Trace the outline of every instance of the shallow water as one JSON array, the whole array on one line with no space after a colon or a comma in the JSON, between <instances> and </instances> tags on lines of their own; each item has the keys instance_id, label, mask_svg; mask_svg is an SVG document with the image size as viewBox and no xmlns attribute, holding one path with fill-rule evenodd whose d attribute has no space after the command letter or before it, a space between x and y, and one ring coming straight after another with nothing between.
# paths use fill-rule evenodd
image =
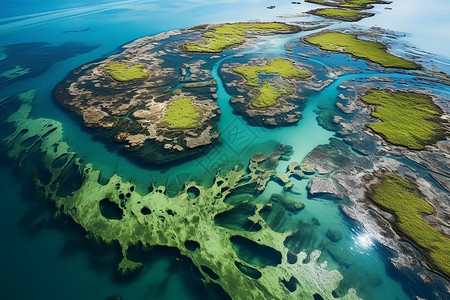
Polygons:
<instances>
[{"instance_id":1,"label":"shallow water","mask_svg":"<svg viewBox=\"0 0 450 300\"><path fill-rule=\"evenodd\" d=\"M67 55L74 47L69 45L47 62L41 73L15 81L0 89L0 98L32 89L38 89L38 95L33 104L33 116L55 119L62 123L68 144L86 162L92 162L107 179L115 173L136 183L141 192L154 182L180 187L185 180L210 181L218 166L227 168L240 163L245 164L255 152L267 151L276 142L293 146L295 151L289 161L301 161L315 146L328 143L334 132L328 131L317 124L315 111L319 105L336 103L339 84L346 80L376 75L376 73L348 74L339 78L321 92L308 98L302 119L294 126L271 129L250 127L238 116L234 115L228 102L230 97L223 85L218 70L221 64L238 52L232 52L213 67L212 74L218 82L218 101L222 114L218 127L222 134L222 143L203 157L163 170L138 166L126 158L108 150L102 142L93 140L91 132L80 125L80 121L58 105L52 96L52 89L71 70L87 62L110 55L121 45L142 36L204 23L247 21L255 19L287 21L316 19L303 17L282 19L276 17L297 14L317 6L305 3L293 7L288 0L278 4L275 10L266 10L267 1L139 1L8 1L0 3L0 46L22 43L45 42L56 47L68 42L78 43L81 49L92 47L91 51L79 54ZM0 218L2 242L0 248L2 299L101 299L118 293L125 299L201 299L207 297L214 299L226 298L218 287L213 286L203 287L199 274L190 263L180 258L176 251L157 250L144 256L145 268L137 276L125 281L116 277L114 272L119 252L113 248L101 248L86 241L81 230L70 222L54 221L52 205L41 200L21 180L23 169L17 169L1 159L2 208ZM433 300L432 290L444 287L426 285L406 271L395 269L388 260L392 253L375 242L363 232L360 225L348 219L340 210L338 200L308 198L306 192L308 177L295 183L293 199L306 204L305 210L295 215L288 215L286 225L296 228L300 221L309 224L314 217L322 224L314 229L310 246L320 250L326 238L325 233L329 228L340 229L344 237L336 244L353 260L352 268L345 268L327 257L330 269L339 269L364 298L410 299L416 295ZM448 6L445 0L434 0L422 11L422 1L395 0L392 11L384 10L385 5L375 6L376 16L362 21L363 26L377 25L390 29L408 32L408 36L401 40L441 56L441 61L448 66L448 45L441 42L450 40L446 12L435 8ZM300 33L293 36L270 37L262 39L243 54L270 57L285 56L284 43L308 33ZM267 201L271 194L281 192L282 187L271 181L263 194L255 201ZM301 62L331 66L340 63L323 57L312 57ZM425 33L432 37L433 43L424 42ZM289 162L283 161L278 168L281 173ZM389 74L387 76L407 78L407 75ZM423 18L424 22L415 22L418 14ZM215 152L222 153L221 159L212 156ZM428 22L427 17L433 13L433 22ZM332 27L344 27L349 25L339 24ZM401 16L403 22L393 21ZM442 30L435 30L436 23Z\"/></svg>"}]
</instances>

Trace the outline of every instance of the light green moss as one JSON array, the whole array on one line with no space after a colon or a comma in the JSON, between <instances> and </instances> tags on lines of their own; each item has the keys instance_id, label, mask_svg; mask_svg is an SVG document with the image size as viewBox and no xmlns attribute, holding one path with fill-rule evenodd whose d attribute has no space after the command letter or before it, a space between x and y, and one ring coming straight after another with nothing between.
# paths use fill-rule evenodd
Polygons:
<instances>
[{"instance_id":1,"label":"light green moss","mask_svg":"<svg viewBox=\"0 0 450 300\"><path fill-rule=\"evenodd\" d=\"M104 68L105 73L112 77L114 79L118 81L125 82L136 80L140 80L148 78L149 74L142 69L146 66L142 64L133 66L131 67L123 63L117 62L112 62Z\"/></svg>"},{"instance_id":2,"label":"light green moss","mask_svg":"<svg viewBox=\"0 0 450 300\"><path fill-rule=\"evenodd\" d=\"M172 128L195 128L200 125L199 121L200 115L202 110L191 103L191 99L187 98L182 98L173 101L169 106L166 112L165 116L161 122L161 124L168 126Z\"/></svg>"},{"instance_id":3,"label":"light green moss","mask_svg":"<svg viewBox=\"0 0 450 300\"><path fill-rule=\"evenodd\" d=\"M356 21L361 20L361 19L366 17L373 16L373 14L357 11L344 9L332 8L326 8L322 9L318 9L311 11L308 12L308 13L319 16L347 21Z\"/></svg>"},{"instance_id":4,"label":"light green moss","mask_svg":"<svg viewBox=\"0 0 450 300\"><path fill-rule=\"evenodd\" d=\"M204 36L206 40L197 41L193 43L185 43L185 50L189 52L195 52L218 53L222 52L225 49L233 45L239 44L244 42L244 38L248 33L257 34L291 33L297 31L297 27L281 23L274 22L270 23L244 23L224 24L216 27L210 32L205 33Z\"/></svg>"},{"instance_id":5,"label":"light green moss","mask_svg":"<svg viewBox=\"0 0 450 300\"><path fill-rule=\"evenodd\" d=\"M262 82L259 77L261 75L277 75L283 78L289 79L294 78L299 78L304 79L309 77L312 75L307 71L294 67L290 61L281 58L277 58L268 62L262 66L248 66L235 68L233 71L243 76L246 80L246 85L259 87L258 96L250 102L254 107L261 108L271 106L276 104L276 99L283 94L288 94L292 92L288 85L285 85L281 88L267 82Z\"/></svg>"},{"instance_id":6,"label":"light green moss","mask_svg":"<svg viewBox=\"0 0 450 300\"><path fill-rule=\"evenodd\" d=\"M371 41L360 40L354 35L335 32L327 32L306 39L307 42L319 46L321 49L335 51L350 54L358 58L366 59L379 64L384 67L410 69L418 69L419 65L388 53L385 45Z\"/></svg>"},{"instance_id":7,"label":"light green moss","mask_svg":"<svg viewBox=\"0 0 450 300\"><path fill-rule=\"evenodd\" d=\"M369 90L361 99L366 103L379 106L371 115L381 120L381 123L372 123L368 125L371 129L380 134L389 142L398 145L418 150L423 149L425 145L432 144L441 139L445 138L445 130L442 125L442 119L439 119L443 111L436 105L435 105L430 97L422 94L409 92L385 92L377 90Z\"/></svg>"},{"instance_id":8,"label":"light green moss","mask_svg":"<svg viewBox=\"0 0 450 300\"><path fill-rule=\"evenodd\" d=\"M380 182L372 186L369 195L372 201L396 215L395 226L417 246L422 250L426 258L438 269L448 277L450 274L450 239L447 238L436 229L428 224L424 219L421 214L425 214L430 215L435 213L434 208L420 197L415 189L407 182L398 176L394 175L379 175Z\"/></svg>"},{"instance_id":9,"label":"light green moss","mask_svg":"<svg viewBox=\"0 0 450 300\"><path fill-rule=\"evenodd\" d=\"M312 75L307 71L299 69L293 66L291 62L285 59L277 58L278 59L271 60L263 66L253 66L239 67L232 70L239 74L240 74L246 78L246 84L252 86L258 86L260 83L259 75L270 74L275 74L279 75L284 78L307 78Z\"/></svg>"},{"instance_id":10,"label":"light green moss","mask_svg":"<svg viewBox=\"0 0 450 300\"><path fill-rule=\"evenodd\" d=\"M334 1L336 0L331 1L317 0L304 0L307 2L324 5L339 7L343 7L357 9L362 9L370 7L371 4L380 3L381 3L381 1L373 0L342 0Z\"/></svg>"},{"instance_id":11,"label":"light green moss","mask_svg":"<svg viewBox=\"0 0 450 300\"><path fill-rule=\"evenodd\" d=\"M276 100L282 93L275 88L271 85L269 83L265 82L261 88L259 88L259 94L256 98L252 100L251 104L257 108L261 108L271 106L276 104Z\"/></svg>"}]
</instances>

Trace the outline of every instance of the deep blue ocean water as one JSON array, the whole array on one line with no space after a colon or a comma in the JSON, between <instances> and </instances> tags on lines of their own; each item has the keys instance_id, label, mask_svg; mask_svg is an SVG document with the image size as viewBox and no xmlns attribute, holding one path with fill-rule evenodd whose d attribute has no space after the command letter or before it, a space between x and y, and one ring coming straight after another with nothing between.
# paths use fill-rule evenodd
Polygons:
<instances>
[{"instance_id":1,"label":"deep blue ocean water","mask_svg":"<svg viewBox=\"0 0 450 300\"><path fill-rule=\"evenodd\" d=\"M115 173L142 186L148 186L152 180L175 185L189 177L204 179L205 170L212 171L219 163L207 164L194 161L182 164L165 171L137 166L125 158L107 150L102 142L93 140L90 132L80 126L80 122L57 104L52 97L52 89L71 70L85 63L114 53L119 46L137 38L169 30L188 27L204 23L216 23L253 20L272 21L290 21L276 17L299 14L316 6L305 3L293 7L289 1L277 1L275 10L266 9L271 1L100 1L15 1L3 0L0 4L0 47L26 43L37 49L38 42L46 50L31 53L26 47L18 47L17 63L26 63L38 71L19 80L0 85L0 98L36 88L38 93L33 105L33 115L58 120L63 124L68 143L86 161L93 162L106 178ZM225 297L218 287L210 286L204 287L196 271L174 251L156 250L144 258L145 267L137 276L125 281L116 276L117 249L92 244L83 238L83 232L69 221L54 220L52 204L36 198L20 170L9 162L1 160L2 208L0 214L0 254L2 299L104 299L108 296L118 294L125 299L220 299ZM410 299L415 295L430 297L433 290L443 286L427 286L407 271L398 271L389 263L390 251L379 245L364 233L360 225L348 219L339 209L339 203L324 199L307 199L305 189L308 180L296 181L295 190L301 192L297 200L305 203L306 207L302 214L293 217L292 223L317 218L321 224L315 235L323 237L328 228L340 228L345 236L338 244L355 260L353 271L346 275L357 283L359 292L368 299ZM292 160L299 161L317 145L326 144L334 133L324 129L317 124L315 111L318 104L333 104L338 93L337 87L342 81L358 77L354 75L346 75L309 100L299 125L271 130L250 127L238 117L232 114L228 104L229 96L221 84L216 64L212 74L219 82L218 101L223 113L218 127L224 131L232 125L256 138L254 145L237 145L223 133L224 144L234 149L228 156L227 163L247 162L252 154L265 148L275 141L292 145L295 150ZM422 1L395 0L392 11L385 10L382 5L375 7L376 17L360 22L367 26L375 25L409 33L403 40L421 49L441 56L442 68L448 72L449 28L445 13L450 6L443 0L431 0L424 9ZM264 39L248 52L272 56L284 55L284 45L291 37L284 36ZM272 192L281 192L281 186L271 182L262 197L268 197ZM381 285L375 286L372 281L374 277L381 278ZM330 262L330 270L341 267ZM0 59L0 74L5 67ZM344 27L349 25L339 24L333 27ZM280 166L280 170L287 165L285 161ZM421 22L416 21L420 11ZM406 28L404 24L415 24ZM426 17L432 13L432 20Z\"/></svg>"}]
</instances>

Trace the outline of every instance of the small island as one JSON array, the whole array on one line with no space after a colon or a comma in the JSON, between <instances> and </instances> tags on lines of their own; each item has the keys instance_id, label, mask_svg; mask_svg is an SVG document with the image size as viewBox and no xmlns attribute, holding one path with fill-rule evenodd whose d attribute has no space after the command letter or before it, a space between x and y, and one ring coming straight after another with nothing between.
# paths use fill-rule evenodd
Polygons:
<instances>
[{"instance_id":1,"label":"small island","mask_svg":"<svg viewBox=\"0 0 450 300\"><path fill-rule=\"evenodd\" d=\"M305 2L328 6L344 8L361 9L368 9L373 8L373 4L388 4L392 3L391 1L377 0L305 0Z\"/></svg>"},{"instance_id":2,"label":"small island","mask_svg":"<svg viewBox=\"0 0 450 300\"><path fill-rule=\"evenodd\" d=\"M75 70L64 80L58 84L54 91L57 101L81 117L85 126L98 129L93 133L113 148L117 148L116 143L122 143L126 154L140 163L149 164L164 164L182 160L205 152L205 147L215 142L220 137L216 126L221 113L216 101L217 82L213 79L210 70L220 57L217 53L241 45L250 39L263 35L285 34L299 32L299 27L276 22L270 23L241 23L212 25L201 25L188 29L171 31L152 36L142 38L122 47L122 51L103 60L87 64ZM278 86L265 84L260 90L259 100L253 101L254 107L260 108L275 104L276 99L283 94L292 94L294 90L283 84ZM292 72L286 67L291 65L286 61L278 60L273 62L272 68L281 68ZM298 76L294 73L286 79Z\"/></svg>"},{"instance_id":3,"label":"small island","mask_svg":"<svg viewBox=\"0 0 450 300\"><path fill-rule=\"evenodd\" d=\"M246 38L253 37L260 35L264 35L285 34L299 32L300 28L296 26L284 24L284 23L273 22L271 23L244 23L222 24L212 26L207 32L203 34L203 39L191 43L187 43L184 45L184 49L189 52L214 53L221 53L223 50L232 46L241 44L245 42Z\"/></svg>"},{"instance_id":4,"label":"small island","mask_svg":"<svg viewBox=\"0 0 450 300\"><path fill-rule=\"evenodd\" d=\"M376 106L371 115L376 118L380 119L382 123L371 123L367 126L377 133L382 135L387 141L393 144L410 148L408 149L421 150L427 145L435 144L438 140L444 140L446 136L446 131L444 127L446 121L440 117L444 114L441 108L432 102L432 98L424 94L413 92L389 92L371 89L367 91L360 99L366 103Z\"/></svg>"},{"instance_id":5,"label":"small island","mask_svg":"<svg viewBox=\"0 0 450 300\"><path fill-rule=\"evenodd\" d=\"M318 34L307 38L306 37L305 41L316 46L320 47L320 49L336 52L349 54L357 58L361 58L378 64L384 67L389 68L412 69L419 69L420 67L415 63L393 55L388 52L386 46L377 42L358 39L356 35L337 32L322 32Z\"/></svg>"},{"instance_id":6,"label":"small island","mask_svg":"<svg viewBox=\"0 0 450 300\"><path fill-rule=\"evenodd\" d=\"M227 89L233 96L230 103L233 108L235 113L243 116L251 125L258 126L273 127L294 124L301 118L301 113L306 93L301 95L300 90L309 91L307 90L319 89L325 85L322 81L317 79L311 66L304 65L296 61L284 58L277 58L270 60L266 58L256 58L248 59L244 58L239 58L239 62L225 63L221 69L221 73L224 78Z\"/></svg>"},{"instance_id":7,"label":"small island","mask_svg":"<svg viewBox=\"0 0 450 300\"><path fill-rule=\"evenodd\" d=\"M346 9L332 8L319 8L321 9L317 9L309 11L306 13L326 18L334 19L349 22L353 22L360 21L361 19L374 16L376 14Z\"/></svg>"},{"instance_id":8,"label":"small island","mask_svg":"<svg viewBox=\"0 0 450 300\"><path fill-rule=\"evenodd\" d=\"M450 260L450 239L433 227L423 219L422 215L426 215L430 218L436 213L435 209L426 201L421 198L423 198L417 190L406 181L397 175L393 174L378 174L379 181L371 186L367 194L368 198L383 209L390 212L396 216L394 226L401 232L404 237L418 248L432 266L440 273L447 278L450 276L450 266L448 263Z\"/></svg>"}]
</instances>

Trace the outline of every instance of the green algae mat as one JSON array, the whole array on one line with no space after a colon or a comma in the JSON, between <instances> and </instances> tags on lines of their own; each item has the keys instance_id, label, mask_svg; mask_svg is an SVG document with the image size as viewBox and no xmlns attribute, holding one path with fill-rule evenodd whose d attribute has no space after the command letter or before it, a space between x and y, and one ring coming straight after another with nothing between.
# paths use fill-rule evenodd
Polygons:
<instances>
[{"instance_id":1,"label":"green algae mat","mask_svg":"<svg viewBox=\"0 0 450 300\"><path fill-rule=\"evenodd\" d=\"M400 57L395 56L387 52L386 46L377 42L362 40L357 38L356 35L333 32L328 32L307 38L306 41L312 44L321 47L319 49L350 54L358 58L366 59L387 68L417 69L420 67L413 62L411 62Z\"/></svg>"},{"instance_id":2,"label":"green algae mat","mask_svg":"<svg viewBox=\"0 0 450 300\"><path fill-rule=\"evenodd\" d=\"M311 76L309 72L294 67L290 61L281 58L277 58L268 62L268 63L263 66L250 66L235 68L233 71L240 74L246 78L246 84L252 86L258 86L261 81L258 76L265 74L275 74L279 75L284 78L307 78Z\"/></svg>"},{"instance_id":3,"label":"green algae mat","mask_svg":"<svg viewBox=\"0 0 450 300\"><path fill-rule=\"evenodd\" d=\"M69 216L86 231L90 238L107 243L121 246L123 258L118 265L118 271L125 276L142 268L142 263L128 259L128 248L140 244L147 249L153 246L177 247L181 254L190 259L204 277L204 281L219 284L232 299L279 299L334 299L333 292L343 278L340 272L328 269L326 264L319 262L320 251L314 251L308 255L304 252L293 254L282 244L292 232L274 232L260 214L264 204L257 204L249 220L260 225L259 230L251 232L220 227L215 224L215 216L233 209L233 205L225 203L225 198L237 188L249 188L262 192L271 178L277 178L288 185L290 176L303 174L292 165L284 175L279 176L274 172L282 153L278 150L271 156L263 153L255 154L251 160L248 169L236 166L223 176L217 173L212 186L207 187L193 182L185 182L182 191L171 198L165 194L166 186L153 186L152 191L144 195L137 191L134 184L123 180L117 174L110 177L105 184L100 184L100 172L90 163L82 164L76 153L71 152L64 136L61 123L50 119L30 117L31 103L35 93L29 92L18 96L23 105L7 119L7 123L15 128L14 132L2 142L8 146L8 157L22 161L30 155L39 155L42 159L40 167L46 169L49 175L45 181L36 178L37 187L57 206L57 213ZM238 243L248 243L276 254L277 258L260 265L246 262L247 258L237 253L232 246ZM359 299L352 288L339 299ZM299 282L302 288L288 289L283 282ZM70 189L63 191L68 188L65 176L72 169ZM41 141L37 145L24 142L31 139ZM103 206L109 207L114 213L105 213ZM296 260L288 259L288 254Z\"/></svg>"},{"instance_id":4,"label":"green algae mat","mask_svg":"<svg viewBox=\"0 0 450 300\"><path fill-rule=\"evenodd\" d=\"M192 104L191 99L187 98L181 98L173 101L169 106L163 119L161 123L166 125L172 128L195 128L199 126L199 121L201 109Z\"/></svg>"},{"instance_id":5,"label":"green algae mat","mask_svg":"<svg viewBox=\"0 0 450 300\"><path fill-rule=\"evenodd\" d=\"M446 134L443 125L444 120L440 118L442 111L439 106L435 105L430 97L426 95L412 92L386 92L378 90L368 90L365 95L361 97L361 100L372 105L376 105L375 111L371 113L372 116L381 120L381 123L373 123L366 125L377 133L381 134L387 141L393 144L402 146L417 150L424 149L425 146L436 142L445 138Z\"/></svg>"},{"instance_id":6,"label":"green algae mat","mask_svg":"<svg viewBox=\"0 0 450 300\"><path fill-rule=\"evenodd\" d=\"M371 13L367 13L353 10L344 9L332 8L325 8L321 9L318 9L310 11L307 13L327 18L336 19L344 21L353 22L358 21L364 18L373 16L375 15Z\"/></svg>"},{"instance_id":7,"label":"green algae mat","mask_svg":"<svg viewBox=\"0 0 450 300\"><path fill-rule=\"evenodd\" d=\"M450 274L450 239L446 237L436 229L428 224L424 219L422 214L431 215L435 213L435 209L427 202L421 198L417 191L407 182L397 175L389 174L378 176L380 181L376 184L372 185L369 194L369 198L384 209L394 214L396 218L395 224L400 231L417 246L421 249L429 262L448 277Z\"/></svg>"},{"instance_id":8,"label":"green algae mat","mask_svg":"<svg viewBox=\"0 0 450 300\"><path fill-rule=\"evenodd\" d=\"M243 43L246 36L258 34L268 34L291 33L299 31L299 29L295 26L289 25L282 23L273 22L271 23L243 23L225 24L214 27L212 30L203 35L204 39L191 43L186 43L184 47L187 52L192 52L219 53L231 46Z\"/></svg>"},{"instance_id":9,"label":"green algae mat","mask_svg":"<svg viewBox=\"0 0 450 300\"><path fill-rule=\"evenodd\" d=\"M331 1L329 0L305 0L305 2L329 6L331 6L348 8L357 9L363 9L370 8L373 6L370 4L383 3L390 3L388 2L377 0L336 0Z\"/></svg>"},{"instance_id":10,"label":"green algae mat","mask_svg":"<svg viewBox=\"0 0 450 300\"><path fill-rule=\"evenodd\" d=\"M285 59L279 58L267 62L264 66L248 66L235 68L233 71L243 76L246 80L246 85L258 87L259 91L258 96L250 102L254 107L261 108L271 106L276 104L276 99L282 95L290 93L289 85L285 84L281 87L277 87L266 81L262 81L259 76L262 75L273 75L288 79L296 78L303 79L309 78L312 75L307 71L299 69L293 66L291 62Z\"/></svg>"},{"instance_id":11,"label":"green algae mat","mask_svg":"<svg viewBox=\"0 0 450 300\"><path fill-rule=\"evenodd\" d=\"M148 78L149 74L143 71L144 65L142 64L133 66L129 66L123 63L117 62L112 62L104 68L105 73L112 77L114 79L118 81L125 82L136 80L140 80Z\"/></svg>"}]
</instances>

